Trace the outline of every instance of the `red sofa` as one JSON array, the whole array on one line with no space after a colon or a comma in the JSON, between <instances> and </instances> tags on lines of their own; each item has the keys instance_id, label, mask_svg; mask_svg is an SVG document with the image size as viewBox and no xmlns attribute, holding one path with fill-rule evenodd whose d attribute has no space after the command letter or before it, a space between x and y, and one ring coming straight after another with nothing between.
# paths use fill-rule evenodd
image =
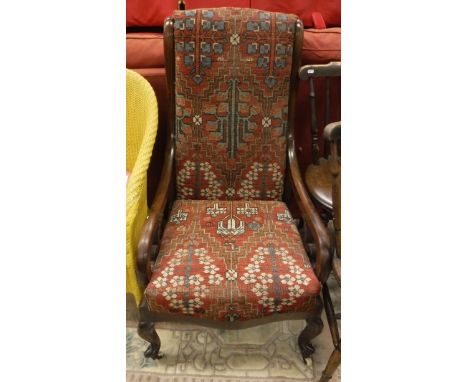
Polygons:
<instances>
[{"instance_id":1,"label":"red sofa","mask_svg":"<svg viewBox=\"0 0 468 382\"><path fill-rule=\"evenodd\" d=\"M148 200L152 199L158 180L162 164L166 132L167 93L165 79L163 38L162 29L165 18L178 8L180 3L187 9L228 6L260 9L270 11L297 14L304 23L305 29L302 58L302 64L315 64L341 60L341 15L340 0L187 0L183 1L171 0L127 0L127 10L126 21L127 25L126 48L127 53L126 62L127 68L135 70L144 76L154 88L159 103L159 129L148 177ZM301 81L296 108L296 142L302 142L298 147L298 157L303 171L311 160L310 112L308 105L308 85ZM332 101L331 110L331 120L340 120L340 79L333 79L331 86ZM317 105L319 126L323 126L323 102L325 91L323 82L317 81L315 85L317 97Z\"/></svg>"}]
</instances>

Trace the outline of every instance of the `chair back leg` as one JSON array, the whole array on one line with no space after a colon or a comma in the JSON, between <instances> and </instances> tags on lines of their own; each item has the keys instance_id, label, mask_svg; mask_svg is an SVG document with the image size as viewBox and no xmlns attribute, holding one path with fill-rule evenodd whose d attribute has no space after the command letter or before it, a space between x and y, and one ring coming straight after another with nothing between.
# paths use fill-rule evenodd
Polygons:
<instances>
[{"instance_id":1,"label":"chair back leg","mask_svg":"<svg viewBox=\"0 0 468 382\"><path fill-rule=\"evenodd\" d=\"M335 348L331 355L325 368L322 374L319 382L326 382L330 380L332 378L333 374L341 363L341 349L337 348Z\"/></svg>"}]
</instances>

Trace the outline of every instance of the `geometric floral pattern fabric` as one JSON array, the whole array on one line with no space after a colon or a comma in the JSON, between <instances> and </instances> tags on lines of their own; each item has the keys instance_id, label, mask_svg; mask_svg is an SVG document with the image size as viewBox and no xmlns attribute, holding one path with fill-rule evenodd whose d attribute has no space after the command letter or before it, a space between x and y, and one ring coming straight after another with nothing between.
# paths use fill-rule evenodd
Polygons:
<instances>
[{"instance_id":1,"label":"geometric floral pattern fabric","mask_svg":"<svg viewBox=\"0 0 468 382\"><path fill-rule=\"evenodd\" d=\"M231 322L290 312L308 312L315 306L315 301L320 292L320 284L313 271L296 227L285 204L277 201L236 201L176 200L164 232L158 257L154 272L145 292L150 311L176 313Z\"/></svg>"},{"instance_id":2,"label":"geometric floral pattern fabric","mask_svg":"<svg viewBox=\"0 0 468 382\"><path fill-rule=\"evenodd\" d=\"M176 174L178 199L231 200L282 200L286 153L286 141L293 47L297 17L293 15L238 8L217 8L174 12L175 63L176 67L175 86L176 114Z\"/></svg>"}]
</instances>

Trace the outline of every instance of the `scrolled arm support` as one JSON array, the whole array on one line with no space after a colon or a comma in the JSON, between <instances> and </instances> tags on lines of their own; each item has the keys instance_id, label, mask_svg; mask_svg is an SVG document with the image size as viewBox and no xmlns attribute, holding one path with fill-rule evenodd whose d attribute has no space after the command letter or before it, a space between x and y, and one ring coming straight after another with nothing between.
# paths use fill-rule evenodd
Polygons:
<instances>
[{"instance_id":1,"label":"scrolled arm support","mask_svg":"<svg viewBox=\"0 0 468 382\"><path fill-rule=\"evenodd\" d=\"M174 154L174 148L172 144L166 154L164 169L152 204L147 219L144 224L138 245L137 260L137 269L140 286L144 289L151 276L151 264L150 266L152 244L154 243L155 237L162 223L166 206L172 187L172 174Z\"/></svg>"},{"instance_id":2,"label":"scrolled arm support","mask_svg":"<svg viewBox=\"0 0 468 382\"><path fill-rule=\"evenodd\" d=\"M316 251L316 257L315 272L320 282L324 284L327 280L331 269L331 250L330 239L326 228L312 202L309 196L301 176L295 152L294 140L291 135L287 138L289 142L288 149L289 167L291 175L293 190L297 200L306 224L312 235L314 240Z\"/></svg>"}]
</instances>

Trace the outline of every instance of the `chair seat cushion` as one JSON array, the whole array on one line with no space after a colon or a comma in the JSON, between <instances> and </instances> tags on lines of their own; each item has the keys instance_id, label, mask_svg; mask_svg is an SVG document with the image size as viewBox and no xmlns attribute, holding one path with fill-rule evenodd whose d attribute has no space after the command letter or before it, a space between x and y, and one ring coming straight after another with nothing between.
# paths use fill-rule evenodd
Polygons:
<instances>
[{"instance_id":1,"label":"chair seat cushion","mask_svg":"<svg viewBox=\"0 0 468 382\"><path fill-rule=\"evenodd\" d=\"M144 292L150 311L175 313L225 321L246 320L286 312L307 312L313 309L321 287L303 247L298 231L285 204L277 201L231 201L177 200L174 204L164 232L158 257L151 280Z\"/></svg>"}]
</instances>

